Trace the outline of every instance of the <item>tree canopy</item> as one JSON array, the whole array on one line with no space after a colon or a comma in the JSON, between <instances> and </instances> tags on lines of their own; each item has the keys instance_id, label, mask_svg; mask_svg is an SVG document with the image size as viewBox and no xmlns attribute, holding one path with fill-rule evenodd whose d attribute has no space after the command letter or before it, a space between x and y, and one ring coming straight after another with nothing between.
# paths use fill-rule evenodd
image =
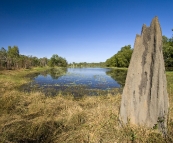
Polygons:
<instances>
[{"instance_id":1,"label":"tree canopy","mask_svg":"<svg viewBox=\"0 0 173 143\"><path fill-rule=\"evenodd\" d=\"M52 56L49 61L49 66L54 67L55 66L66 67L67 66L67 62L66 59L61 57L56 54L52 55Z\"/></svg>"},{"instance_id":2,"label":"tree canopy","mask_svg":"<svg viewBox=\"0 0 173 143\"><path fill-rule=\"evenodd\" d=\"M131 45L127 45L127 46L122 47L120 51L117 51L119 52L110 58L106 60L106 66L109 67L128 67L130 62L131 57L133 50L131 47Z\"/></svg>"},{"instance_id":3,"label":"tree canopy","mask_svg":"<svg viewBox=\"0 0 173 143\"><path fill-rule=\"evenodd\" d=\"M173 67L173 38L168 39L166 36L163 36L163 54L165 63L165 67L169 67L167 68L172 67Z\"/></svg>"}]
</instances>

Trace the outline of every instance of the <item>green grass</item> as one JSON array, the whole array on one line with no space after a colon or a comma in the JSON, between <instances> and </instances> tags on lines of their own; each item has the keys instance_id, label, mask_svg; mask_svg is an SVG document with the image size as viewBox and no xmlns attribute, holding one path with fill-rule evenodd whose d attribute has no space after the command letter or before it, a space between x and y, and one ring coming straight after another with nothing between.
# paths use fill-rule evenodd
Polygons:
<instances>
[{"instance_id":1,"label":"green grass","mask_svg":"<svg viewBox=\"0 0 173 143\"><path fill-rule=\"evenodd\" d=\"M167 79L168 93L172 95L173 93L173 72L169 72L171 71L167 72L166 71Z\"/></svg>"},{"instance_id":2,"label":"green grass","mask_svg":"<svg viewBox=\"0 0 173 143\"><path fill-rule=\"evenodd\" d=\"M128 68L124 67L107 67L105 68L117 69L124 70L128 70Z\"/></svg>"},{"instance_id":3,"label":"green grass","mask_svg":"<svg viewBox=\"0 0 173 143\"><path fill-rule=\"evenodd\" d=\"M30 70L8 71L4 71L0 73L0 84L4 87L0 87L2 91L0 97L0 142L5 143L68 143L104 143L127 142L152 142L154 143L173 142L173 97L172 91L173 87L173 72L167 72L168 88L170 103L170 112L168 128L168 136L165 140L157 130L158 129L149 129L145 127L141 127L128 124L127 126L121 127L120 126L118 117L121 98L119 94L115 96L110 95L102 96L90 96L84 95L81 99L77 99L72 96L64 96L60 94L53 97L46 97L43 93L39 92L24 93L20 91L18 91L16 87L21 85L30 81L28 74L33 74L37 72L41 72L46 69L37 68Z\"/></svg>"},{"instance_id":4,"label":"green grass","mask_svg":"<svg viewBox=\"0 0 173 143\"><path fill-rule=\"evenodd\" d=\"M51 69L46 67L45 68L37 67L38 68L28 69L12 70L8 70L0 71L0 93L8 92L8 91L17 89L19 87L22 85L27 83L31 81L30 76L27 75L31 75L34 74L39 73L48 69Z\"/></svg>"}]
</instances>

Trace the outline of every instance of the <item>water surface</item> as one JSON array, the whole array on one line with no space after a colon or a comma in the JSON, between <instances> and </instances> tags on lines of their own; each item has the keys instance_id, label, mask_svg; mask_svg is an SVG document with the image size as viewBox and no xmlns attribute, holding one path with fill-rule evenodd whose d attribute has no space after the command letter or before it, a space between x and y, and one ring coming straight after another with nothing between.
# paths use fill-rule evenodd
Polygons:
<instances>
[{"instance_id":1,"label":"water surface","mask_svg":"<svg viewBox=\"0 0 173 143\"><path fill-rule=\"evenodd\" d=\"M119 70L104 68L65 68L67 69L63 69L63 73L61 70L61 72L57 69L52 69L50 70L35 76L33 80L30 84L30 88L37 87L37 89L41 89L41 91L45 92L48 94L57 94L57 92L61 91L66 92L66 93L75 95L77 94L82 95L86 94L93 95L107 92L112 92L123 87L124 83L125 83L125 79L127 72L126 70Z\"/></svg>"}]
</instances>

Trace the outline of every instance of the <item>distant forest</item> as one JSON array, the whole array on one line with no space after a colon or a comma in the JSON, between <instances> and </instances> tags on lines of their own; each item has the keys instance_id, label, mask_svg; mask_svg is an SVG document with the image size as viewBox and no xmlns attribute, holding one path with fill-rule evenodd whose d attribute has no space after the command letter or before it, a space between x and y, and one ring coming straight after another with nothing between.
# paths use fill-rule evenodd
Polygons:
<instances>
[{"instance_id":1,"label":"distant forest","mask_svg":"<svg viewBox=\"0 0 173 143\"><path fill-rule=\"evenodd\" d=\"M86 67L106 67L105 62L93 63L95 62L91 63L83 62L78 63L72 62L74 63L71 63L67 66L72 67L81 67L79 68Z\"/></svg>"},{"instance_id":2,"label":"distant forest","mask_svg":"<svg viewBox=\"0 0 173 143\"><path fill-rule=\"evenodd\" d=\"M10 47L12 46L8 46L8 47L7 51L6 49L2 47L0 50L0 70L9 69L7 70L15 69L19 69L23 68L28 69L32 67L36 67L39 66L43 67L48 66L52 67L56 66L65 67L67 66L67 62L66 59L61 57L56 54L52 55L53 56L49 59L45 57L41 58L38 58L34 56L30 56L22 55L19 53L19 48L16 46Z\"/></svg>"},{"instance_id":3,"label":"distant forest","mask_svg":"<svg viewBox=\"0 0 173 143\"><path fill-rule=\"evenodd\" d=\"M120 51L116 52L118 53L114 55L110 58L106 60L105 65L108 67L127 67L129 66L131 57L133 50L130 45L128 45L123 47L122 47ZM166 70L167 68L168 70L173 68L173 37L171 38L167 38L166 36L162 36L163 44L163 53Z\"/></svg>"}]
</instances>

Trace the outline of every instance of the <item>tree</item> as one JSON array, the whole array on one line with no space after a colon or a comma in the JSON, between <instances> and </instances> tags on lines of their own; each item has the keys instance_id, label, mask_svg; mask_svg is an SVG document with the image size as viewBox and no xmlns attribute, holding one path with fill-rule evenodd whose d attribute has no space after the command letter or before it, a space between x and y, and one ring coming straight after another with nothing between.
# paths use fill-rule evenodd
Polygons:
<instances>
[{"instance_id":1,"label":"tree","mask_svg":"<svg viewBox=\"0 0 173 143\"><path fill-rule=\"evenodd\" d=\"M65 67L67 66L67 62L66 59L61 57L56 54L52 55L52 56L49 62L49 66L54 67L54 66Z\"/></svg>"},{"instance_id":2,"label":"tree","mask_svg":"<svg viewBox=\"0 0 173 143\"><path fill-rule=\"evenodd\" d=\"M7 53L6 49L2 47L0 50L0 68L2 68L2 69L7 67Z\"/></svg>"},{"instance_id":3,"label":"tree","mask_svg":"<svg viewBox=\"0 0 173 143\"><path fill-rule=\"evenodd\" d=\"M163 39L162 38L163 42L163 53L165 65L166 69L167 68L173 67L173 39L171 38L169 39L165 36L162 37Z\"/></svg>"},{"instance_id":4,"label":"tree","mask_svg":"<svg viewBox=\"0 0 173 143\"><path fill-rule=\"evenodd\" d=\"M9 69L18 67L18 62L19 54L19 50L17 46L12 46L14 47L8 46L7 57L7 68Z\"/></svg>"},{"instance_id":5,"label":"tree","mask_svg":"<svg viewBox=\"0 0 173 143\"><path fill-rule=\"evenodd\" d=\"M41 68L42 67L47 66L48 62L48 59L45 57L39 59L40 63Z\"/></svg>"},{"instance_id":6,"label":"tree","mask_svg":"<svg viewBox=\"0 0 173 143\"><path fill-rule=\"evenodd\" d=\"M132 50L130 45L129 45L122 47L120 51L117 51L119 52L110 58L106 60L106 66L111 67L127 67L129 66L131 57L133 50Z\"/></svg>"}]
</instances>

